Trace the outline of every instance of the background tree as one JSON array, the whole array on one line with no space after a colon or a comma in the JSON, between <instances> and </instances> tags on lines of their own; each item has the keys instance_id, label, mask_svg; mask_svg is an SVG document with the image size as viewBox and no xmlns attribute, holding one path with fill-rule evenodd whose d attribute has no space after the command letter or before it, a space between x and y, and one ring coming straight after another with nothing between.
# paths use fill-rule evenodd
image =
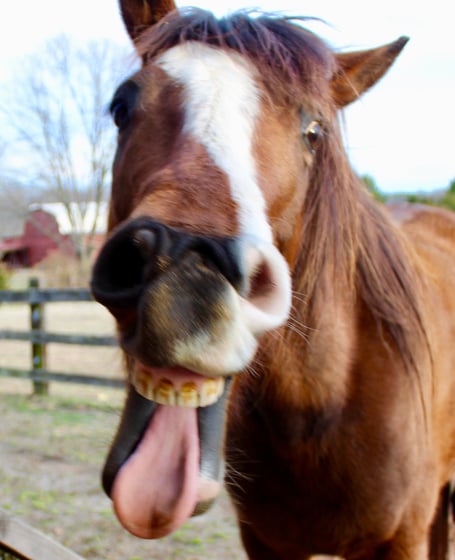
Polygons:
<instances>
[{"instance_id":1,"label":"background tree","mask_svg":"<svg viewBox=\"0 0 455 560\"><path fill-rule=\"evenodd\" d=\"M379 201L384 203L387 198L378 187L373 177L367 174L361 176L361 178L369 192L372 194L375 199Z\"/></svg>"},{"instance_id":2,"label":"background tree","mask_svg":"<svg viewBox=\"0 0 455 560\"><path fill-rule=\"evenodd\" d=\"M31 190L18 183L12 178L8 176L5 170L5 157L7 149L7 143L0 137L0 239L19 235L22 231L24 221L28 214L29 206L33 199Z\"/></svg>"},{"instance_id":3,"label":"background tree","mask_svg":"<svg viewBox=\"0 0 455 560\"><path fill-rule=\"evenodd\" d=\"M455 211L455 179L453 179L445 189L437 189L433 191L424 193L411 193L406 196L406 201L413 203L427 204L427 205L443 207L452 211Z\"/></svg>"},{"instance_id":4,"label":"background tree","mask_svg":"<svg viewBox=\"0 0 455 560\"><path fill-rule=\"evenodd\" d=\"M439 203L441 206L453 211L455 211L455 179L453 179L449 184L449 185Z\"/></svg>"},{"instance_id":5,"label":"background tree","mask_svg":"<svg viewBox=\"0 0 455 560\"><path fill-rule=\"evenodd\" d=\"M67 36L60 36L46 43L43 49L26 59L16 74L7 96L2 95L0 107L5 125L3 142L8 141L8 167L7 180L3 179L3 184L14 182L24 186L33 185L35 200L59 201L63 204L72 230L71 234L79 258L83 260L90 256L93 238L101 206L107 195L114 142L114 129L107 114L107 107L114 89L121 77L118 67L124 70L123 57L117 47L106 41L93 42L82 46L75 45Z\"/></svg>"}]
</instances>

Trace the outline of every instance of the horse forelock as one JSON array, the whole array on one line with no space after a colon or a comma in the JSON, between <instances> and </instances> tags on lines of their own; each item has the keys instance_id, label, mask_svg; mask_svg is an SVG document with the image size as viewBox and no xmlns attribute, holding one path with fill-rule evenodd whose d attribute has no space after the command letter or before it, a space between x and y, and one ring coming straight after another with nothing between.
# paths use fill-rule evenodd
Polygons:
<instances>
[{"instance_id":1,"label":"horse forelock","mask_svg":"<svg viewBox=\"0 0 455 560\"><path fill-rule=\"evenodd\" d=\"M335 62L333 54L324 41L307 29L293 22L295 20L303 21L310 18L287 18L264 14L258 17L252 17L248 11L240 11L219 20L210 12L195 8L190 8L171 13L157 24L144 32L136 41L136 47L140 56L146 61L179 44L192 41L237 52L252 62L258 69L264 85L273 92L273 98L299 99L304 91L309 95L320 96L335 68Z\"/></svg>"}]
</instances>

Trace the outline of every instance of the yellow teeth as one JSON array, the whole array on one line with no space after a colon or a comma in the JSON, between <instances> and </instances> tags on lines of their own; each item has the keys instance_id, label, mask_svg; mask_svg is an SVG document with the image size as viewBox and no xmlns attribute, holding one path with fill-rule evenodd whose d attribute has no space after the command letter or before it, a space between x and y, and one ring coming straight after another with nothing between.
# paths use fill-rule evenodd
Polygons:
<instances>
[{"instance_id":1,"label":"yellow teeth","mask_svg":"<svg viewBox=\"0 0 455 560\"><path fill-rule=\"evenodd\" d=\"M217 401L221 394L224 387L224 383L222 383L221 392L220 391L220 385L219 381L224 381L219 378L217 379L206 379L203 383L200 392L200 400L211 404Z\"/></svg>"},{"instance_id":2,"label":"yellow teeth","mask_svg":"<svg viewBox=\"0 0 455 560\"><path fill-rule=\"evenodd\" d=\"M144 373L136 371L132 381L137 392L147 399L163 405L195 408L208 406L215 403L223 393L225 382L223 378L204 378L199 385L193 382L185 382L181 386L176 388L170 379L161 379L156 383L151 377Z\"/></svg>"},{"instance_id":3,"label":"yellow teeth","mask_svg":"<svg viewBox=\"0 0 455 560\"><path fill-rule=\"evenodd\" d=\"M176 402L176 396L172 382L168 380L160 380L155 390L155 401L160 404L163 404L171 406L175 406Z\"/></svg>"},{"instance_id":4,"label":"yellow teeth","mask_svg":"<svg viewBox=\"0 0 455 560\"><path fill-rule=\"evenodd\" d=\"M177 394L177 402L178 406L186 407L190 407L194 408L199 406L200 401L196 385L195 383L189 382L184 384L183 384L180 390Z\"/></svg>"},{"instance_id":5,"label":"yellow teeth","mask_svg":"<svg viewBox=\"0 0 455 560\"><path fill-rule=\"evenodd\" d=\"M148 378L140 375L136 374L133 379L133 383L137 392L144 397L149 400L154 400L155 394L153 383L150 383Z\"/></svg>"}]
</instances>

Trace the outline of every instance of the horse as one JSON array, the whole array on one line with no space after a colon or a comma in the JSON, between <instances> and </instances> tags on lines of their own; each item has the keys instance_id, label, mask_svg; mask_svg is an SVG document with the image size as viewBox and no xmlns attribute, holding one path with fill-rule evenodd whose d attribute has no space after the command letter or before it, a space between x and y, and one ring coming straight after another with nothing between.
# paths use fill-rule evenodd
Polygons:
<instances>
[{"instance_id":1,"label":"horse","mask_svg":"<svg viewBox=\"0 0 455 560\"><path fill-rule=\"evenodd\" d=\"M223 477L236 512L242 543L250 560L302 560L321 554L352 560L417 560L446 558L449 502L455 462L455 344L455 219L449 211L413 206L388 208L376 202L352 169L343 145L340 113L383 77L405 46L406 36L374 49L336 53L300 19L241 11L220 19L198 8L178 9L172 0L119 0L122 18L143 65L116 90L109 108L119 134L113 168L107 239L94 264L91 287L94 297L114 315L127 373L127 394L122 416L103 469L102 482L121 524L135 536L153 539L170 534L191 516L206 511L219 494Z\"/></svg>"}]
</instances>

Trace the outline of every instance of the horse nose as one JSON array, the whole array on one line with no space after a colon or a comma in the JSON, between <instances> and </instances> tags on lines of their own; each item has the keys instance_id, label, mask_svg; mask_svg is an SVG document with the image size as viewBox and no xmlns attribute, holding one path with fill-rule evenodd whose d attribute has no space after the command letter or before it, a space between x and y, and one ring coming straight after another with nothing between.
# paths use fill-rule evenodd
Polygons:
<instances>
[{"instance_id":1,"label":"horse nose","mask_svg":"<svg viewBox=\"0 0 455 560\"><path fill-rule=\"evenodd\" d=\"M221 273L236 290L241 291L244 282L238 256L237 241L233 238L215 238L195 235L170 228L147 218L138 218L121 227L105 244L94 265L91 283L92 292L96 300L110 309L132 309L136 306L143 291L154 279L172 266L178 266L178 262L190 254L196 254L206 267Z\"/></svg>"}]
</instances>

